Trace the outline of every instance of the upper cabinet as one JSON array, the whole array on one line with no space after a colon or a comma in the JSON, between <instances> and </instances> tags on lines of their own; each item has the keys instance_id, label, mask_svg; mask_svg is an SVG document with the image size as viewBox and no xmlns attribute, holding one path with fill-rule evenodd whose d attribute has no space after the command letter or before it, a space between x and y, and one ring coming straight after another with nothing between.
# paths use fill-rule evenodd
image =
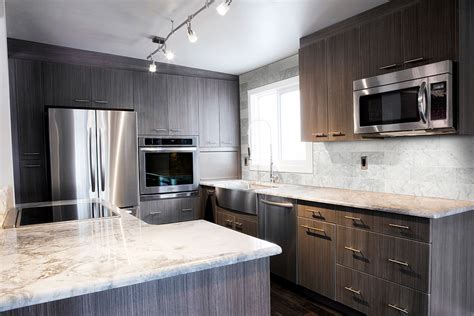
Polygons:
<instances>
[{"instance_id":1,"label":"upper cabinet","mask_svg":"<svg viewBox=\"0 0 474 316\"><path fill-rule=\"evenodd\" d=\"M239 138L240 136L240 124L239 92L238 81L232 81L220 80L218 84L219 119L220 147L234 147L239 146L240 142Z\"/></svg>"},{"instance_id":2,"label":"upper cabinet","mask_svg":"<svg viewBox=\"0 0 474 316\"><path fill-rule=\"evenodd\" d=\"M219 81L214 79L199 79L198 83L199 103L199 131L200 147L219 147L220 143L220 132L219 128L220 124L219 122L220 118L219 101Z\"/></svg>"},{"instance_id":3,"label":"upper cabinet","mask_svg":"<svg viewBox=\"0 0 474 316\"><path fill-rule=\"evenodd\" d=\"M45 63L43 75L44 79L45 104L49 106L76 107L94 108L115 109L133 109L133 73L130 71L100 68L78 65L51 63Z\"/></svg>"},{"instance_id":4,"label":"upper cabinet","mask_svg":"<svg viewBox=\"0 0 474 316\"><path fill-rule=\"evenodd\" d=\"M171 75L168 78L167 88L168 94L168 105L169 127L170 135L198 135L198 79L194 77Z\"/></svg>"}]
</instances>

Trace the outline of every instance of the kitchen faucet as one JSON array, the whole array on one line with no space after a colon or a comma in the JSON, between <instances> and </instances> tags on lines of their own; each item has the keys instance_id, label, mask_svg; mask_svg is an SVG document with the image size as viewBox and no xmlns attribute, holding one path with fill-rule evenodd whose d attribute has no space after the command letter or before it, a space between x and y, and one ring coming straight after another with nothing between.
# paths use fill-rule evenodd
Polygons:
<instances>
[{"instance_id":1,"label":"kitchen faucet","mask_svg":"<svg viewBox=\"0 0 474 316\"><path fill-rule=\"evenodd\" d=\"M270 157L270 164L269 168L270 176L269 174L270 182L275 184L278 180L278 175L274 174L273 152L272 149L272 132L271 127L268 121L262 120L255 120L249 123L248 131L247 136L248 134L248 160L251 161L251 130L253 126L257 123L264 123L264 125L268 128L269 132L269 137Z\"/></svg>"}]
</instances>

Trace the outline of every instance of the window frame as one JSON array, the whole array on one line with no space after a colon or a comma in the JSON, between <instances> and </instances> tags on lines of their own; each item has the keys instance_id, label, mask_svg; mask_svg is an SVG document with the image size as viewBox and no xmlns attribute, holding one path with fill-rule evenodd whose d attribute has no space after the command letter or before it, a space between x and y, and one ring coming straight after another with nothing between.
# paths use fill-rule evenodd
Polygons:
<instances>
[{"instance_id":1,"label":"window frame","mask_svg":"<svg viewBox=\"0 0 474 316\"><path fill-rule=\"evenodd\" d=\"M282 140L281 101L281 95L285 93L297 90L300 91L299 86L299 76L295 76L284 80L279 81L247 91L248 101L248 113L249 125L252 121L252 105L256 98L276 93L277 105L277 131L271 131L273 139L277 138L277 144L272 144L274 168L275 172L288 173L296 173L313 174L313 163L312 142L304 142L306 149L306 160L282 160ZM260 161L256 163L250 163L250 171L269 171L270 168L269 163L262 164ZM274 132L277 133L275 138ZM300 104L300 112L301 110L301 102ZM250 134L246 136L250 138Z\"/></svg>"}]
</instances>

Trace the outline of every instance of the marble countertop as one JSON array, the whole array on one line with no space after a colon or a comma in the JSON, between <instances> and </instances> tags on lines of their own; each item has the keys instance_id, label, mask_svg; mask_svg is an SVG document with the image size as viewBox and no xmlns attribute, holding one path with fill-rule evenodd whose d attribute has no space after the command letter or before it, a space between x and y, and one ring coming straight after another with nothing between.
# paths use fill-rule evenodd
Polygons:
<instances>
[{"instance_id":1,"label":"marble countertop","mask_svg":"<svg viewBox=\"0 0 474 316\"><path fill-rule=\"evenodd\" d=\"M440 218L474 210L474 201L453 200L384 193L371 192L342 189L295 185L262 183L256 182L252 182L258 185L268 185L268 188L255 189L257 193L289 198L299 200L365 209L433 219ZM228 180L224 181L203 181L200 185L236 189L245 189L246 182L242 180Z\"/></svg>"},{"instance_id":2,"label":"marble countertop","mask_svg":"<svg viewBox=\"0 0 474 316\"><path fill-rule=\"evenodd\" d=\"M121 213L121 218L115 218L32 226L14 229L0 229L0 312L17 308L149 281L271 256L281 253L281 248L277 245L245 235L202 220L164 225L149 225L124 211L114 209Z\"/></svg>"}]
</instances>

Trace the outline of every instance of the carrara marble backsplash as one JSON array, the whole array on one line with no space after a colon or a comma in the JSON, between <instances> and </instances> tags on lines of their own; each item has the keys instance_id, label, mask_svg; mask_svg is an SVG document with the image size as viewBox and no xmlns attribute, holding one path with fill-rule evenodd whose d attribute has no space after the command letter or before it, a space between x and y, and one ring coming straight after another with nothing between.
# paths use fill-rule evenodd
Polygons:
<instances>
[{"instance_id":1,"label":"carrara marble backsplash","mask_svg":"<svg viewBox=\"0 0 474 316\"><path fill-rule=\"evenodd\" d=\"M313 174L277 173L283 183L308 185L370 191L456 199L474 200L474 136L425 136L351 142L313 143ZM248 180L268 181L268 172L251 170L242 163L247 152L248 106L247 91L264 85L298 75L298 59L296 55L255 70L240 76L241 117L242 177ZM360 170L360 156L368 156L368 170Z\"/></svg>"}]
</instances>

